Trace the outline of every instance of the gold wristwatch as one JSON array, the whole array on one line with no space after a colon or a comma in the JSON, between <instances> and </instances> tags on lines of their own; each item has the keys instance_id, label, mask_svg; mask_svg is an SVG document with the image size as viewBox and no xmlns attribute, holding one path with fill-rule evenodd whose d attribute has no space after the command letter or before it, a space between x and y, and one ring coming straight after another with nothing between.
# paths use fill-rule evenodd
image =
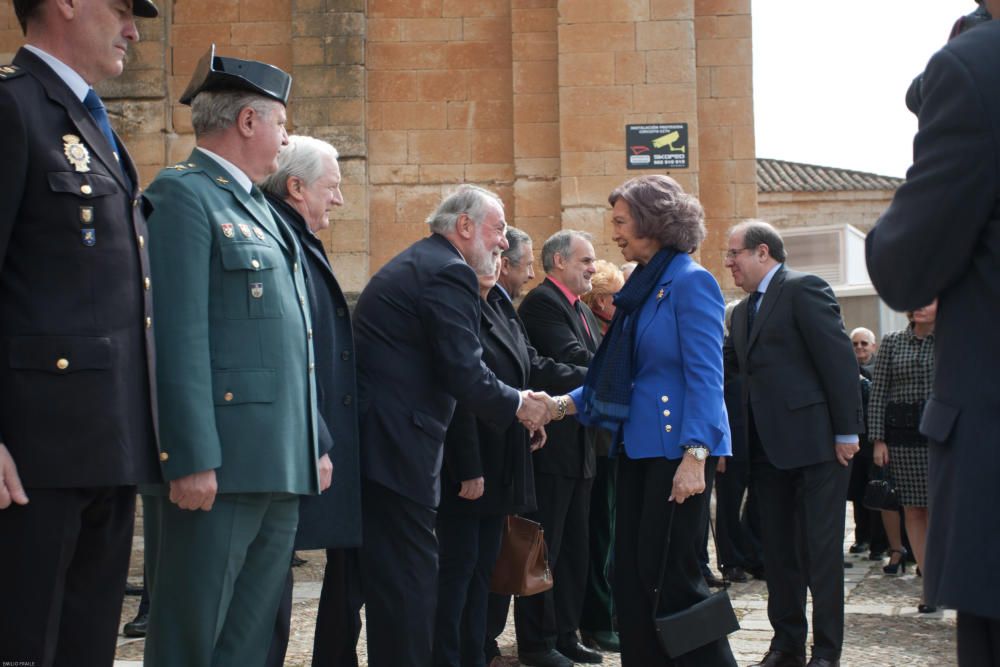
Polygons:
<instances>
[{"instance_id":1,"label":"gold wristwatch","mask_svg":"<svg viewBox=\"0 0 1000 667\"><path fill-rule=\"evenodd\" d=\"M699 445L692 445L684 447L686 453L691 454L697 461L702 462L708 458L710 452L706 447Z\"/></svg>"}]
</instances>

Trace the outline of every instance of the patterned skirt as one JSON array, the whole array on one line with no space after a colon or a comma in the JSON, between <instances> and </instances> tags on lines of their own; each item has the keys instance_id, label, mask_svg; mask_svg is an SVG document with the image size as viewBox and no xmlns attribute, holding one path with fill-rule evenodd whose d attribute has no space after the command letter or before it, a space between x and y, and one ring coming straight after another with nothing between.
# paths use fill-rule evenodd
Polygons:
<instances>
[{"instance_id":1,"label":"patterned skirt","mask_svg":"<svg viewBox=\"0 0 1000 667\"><path fill-rule=\"evenodd\" d=\"M889 473L894 484L901 504L905 506L918 507L927 507L928 447L926 443L921 445L907 446L897 446L889 445Z\"/></svg>"}]
</instances>

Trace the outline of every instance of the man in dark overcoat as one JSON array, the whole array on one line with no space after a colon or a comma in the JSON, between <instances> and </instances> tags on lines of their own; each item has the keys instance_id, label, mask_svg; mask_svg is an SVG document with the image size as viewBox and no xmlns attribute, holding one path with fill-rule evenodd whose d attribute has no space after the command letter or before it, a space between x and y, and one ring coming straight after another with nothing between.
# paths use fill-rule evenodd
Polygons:
<instances>
[{"instance_id":1,"label":"man in dark overcoat","mask_svg":"<svg viewBox=\"0 0 1000 667\"><path fill-rule=\"evenodd\" d=\"M139 37L134 17L156 17L158 8L147 0L119 4L111 1L13 0L14 11L27 39L11 64L0 66L0 123L5 141L0 157L0 391L0 627L0 659L9 664L103 666L112 664L131 545L136 484L158 481L154 377L153 318L146 224L138 203L139 175L121 139L112 131L104 105L91 87L121 74L126 51Z\"/></svg>"},{"instance_id":2,"label":"man in dark overcoat","mask_svg":"<svg viewBox=\"0 0 1000 667\"><path fill-rule=\"evenodd\" d=\"M924 588L926 603L958 609L958 649L960 665L1000 665L1000 574L995 567L969 567L974 554L992 554L1000 551L1000 534L981 518L1000 505L1000 447L996 446L1000 423L1000 358L995 338L1000 287L1000 22L993 20L960 34L932 57L923 74L918 133L914 141L914 162L892 202L867 238L868 269L880 296L895 310L914 309L939 299L935 333L935 379L919 429L929 440L929 521ZM983 1L993 17L1000 16L1000 0Z\"/></svg>"},{"instance_id":3,"label":"man in dark overcoat","mask_svg":"<svg viewBox=\"0 0 1000 667\"><path fill-rule=\"evenodd\" d=\"M278 169L260 185L277 216L295 235L301 247L302 265L312 318L311 338L313 342L316 370L317 417L319 452L330 456L334 472L331 486L319 496L301 496L295 549L326 549L326 567L318 608L312 663L318 667L346 667L357 664L356 645L360 632L360 589L358 580L357 549L361 541L360 496L354 346L347 300L336 278L319 234L330 227L330 208L343 206L344 198L340 187L342 178L336 148L322 140L304 136L292 136L278 156ZM274 667L283 665L289 637L293 580L290 568L267 663Z\"/></svg>"}]
</instances>

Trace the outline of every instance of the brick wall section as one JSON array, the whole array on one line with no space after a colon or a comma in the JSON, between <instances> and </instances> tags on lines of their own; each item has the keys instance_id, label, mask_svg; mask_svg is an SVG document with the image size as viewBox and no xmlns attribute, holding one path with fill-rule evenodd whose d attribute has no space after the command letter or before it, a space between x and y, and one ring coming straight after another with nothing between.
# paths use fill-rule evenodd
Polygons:
<instances>
[{"instance_id":1,"label":"brick wall section","mask_svg":"<svg viewBox=\"0 0 1000 667\"><path fill-rule=\"evenodd\" d=\"M560 178L561 170L559 139L558 52L558 0L512 0L511 38L513 59L514 211L508 219L533 237L535 255L539 258L542 241L562 227Z\"/></svg>"},{"instance_id":2,"label":"brick wall section","mask_svg":"<svg viewBox=\"0 0 1000 667\"><path fill-rule=\"evenodd\" d=\"M587 230L594 235L597 255L620 263L621 254L611 241L607 200L609 192L629 177L654 172L626 169L625 128L627 124L688 122L690 168L671 173L689 192L698 193L698 130L693 0L562 0L559 5L559 84L563 227Z\"/></svg>"},{"instance_id":3,"label":"brick wall section","mask_svg":"<svg viewBox=\"0 0 1000 667\"><path fill-rule=\"evenodd\" d=\"M290 8L291 28L291 62L289 70L293 75L290 120L295 132L319 138L332 143L339 151L345 205L331 212L331 226L320 234L342 288L350 292L361 291L369 275L369 232L367 211L368 149L365 134L365 0L292 0Z\"/></svg>"},{"instance_id":4,"label":"brick wall section","mask_svg":"<svg viewBox=\"0 0 1000 667\"><path fill-rule=\"evenodd\" d=\"M701 260L721 281L724 287L732 287L731 275L723 267L721 253L726 248L728 228L743 219L757 216L757 200L752 87L752 61L750 0L694 0L695 20L700 161L700 197L705 209L709 234L701 252Z\"/></svg>"},{"instance_id":5,"label":"brick wall section","mask_svg":"<svg viewBox=\"0 0 1000 667\"><path fill-rule=\"evenodd\" d=\"M424 220L445 193L461 182L478 183L502 195L510 219L513 209L513 111L511 97L511 16L509 0L368 0L367 21L367 113L369 176L370 267L373 272L402 249L428 232Z\"/></svg>"}]
</instances>

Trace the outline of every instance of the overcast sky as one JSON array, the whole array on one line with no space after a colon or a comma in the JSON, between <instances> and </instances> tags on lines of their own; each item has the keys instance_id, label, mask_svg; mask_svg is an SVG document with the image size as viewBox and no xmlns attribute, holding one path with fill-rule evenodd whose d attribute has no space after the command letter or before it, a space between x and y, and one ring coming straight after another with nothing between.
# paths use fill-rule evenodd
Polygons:
<instances>
[{"instance_id":1,"label":"overcast sky","mask_svg":"<svg viewBox=\"0 0 1000 667\"><path fill-rule=\"evenodd\" d=\"M867 171L892 176L903 176L911 161L916 119L904 106L905 92L914 76L923 70L929 57L944 44L955 19L976 9L975 0L840 0L836 2L811 0L752 0L756 156Z\"/></svg>"}]
</instances>

